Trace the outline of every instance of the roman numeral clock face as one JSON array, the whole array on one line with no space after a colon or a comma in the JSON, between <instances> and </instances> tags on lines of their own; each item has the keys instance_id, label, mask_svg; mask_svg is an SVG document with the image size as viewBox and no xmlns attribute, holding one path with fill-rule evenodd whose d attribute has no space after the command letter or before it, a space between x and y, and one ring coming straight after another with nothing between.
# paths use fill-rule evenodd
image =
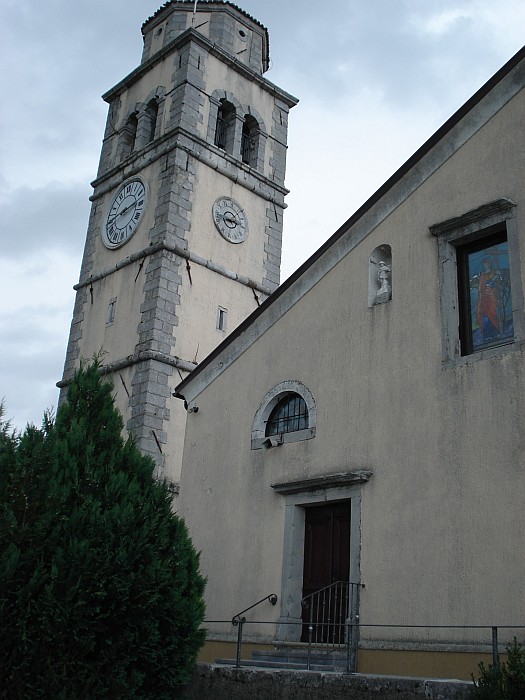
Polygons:
<instances>
[{"instance_id":1,"label":"roman numeral clock face","mask_svg":"<svg viewBox=\"0 0 525 700\"><path fill-rule=\"evenodd\" d=\"M212 212L214 222L217 229L224 239L231 243L237 244L243 242L248 237L248 223L246 214L240 205L234 200L229 197L221 197L214 202Z\"/></svg>"},{"instance_id":2,"label":"roman numeral clock face","mask_svg":"<svg viewBox=\"0 0 525 700\"><path fill-rule=\"evenodd\" d=\"M140 178L136 178L123 184L113 198L110 204L102 232L102 239L105 246L111 249L116 249L123 245L131 238L138 226L146 209L147 197L146 185Z\"/></svg>"}]
</instances>

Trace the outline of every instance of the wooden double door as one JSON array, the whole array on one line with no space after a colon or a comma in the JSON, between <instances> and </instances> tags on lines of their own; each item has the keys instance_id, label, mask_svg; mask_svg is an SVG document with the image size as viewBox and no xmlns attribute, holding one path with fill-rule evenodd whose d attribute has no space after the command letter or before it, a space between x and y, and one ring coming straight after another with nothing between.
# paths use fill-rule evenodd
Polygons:
<instances>
[{"instance_id":1,"label":"wooden double door","mask_svg":"<svg viewBox=\"0 0 525 700\"><path fill-rule=\"evenodd\" d=\"M350 594L348 583L349 579L350 551L350 500L320 506L306 507L305 512L305 534L303 580L303 599L312 594L325 589L325 593L310 599L308 607L303 608L303 623L302 641L308 641L310 619L315 621L314 637L319 641L341 643L344 639L344 624L348 614L348 601ZM343 582L345 586L329 587L337 582Z\"/></svg>"}]
</instances>

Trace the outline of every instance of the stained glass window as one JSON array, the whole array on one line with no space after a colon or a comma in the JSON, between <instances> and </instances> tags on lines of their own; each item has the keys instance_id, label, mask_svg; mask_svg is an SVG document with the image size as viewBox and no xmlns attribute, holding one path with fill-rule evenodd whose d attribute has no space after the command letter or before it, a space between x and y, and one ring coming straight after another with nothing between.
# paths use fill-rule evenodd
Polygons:
<instances>
[{"instance_id":1,"label":"stained glass window","mask_svg":"<svg viewBox=\"0 0 525 700\"><path fill-rule=\"evenodd\" d=\"M458 267L460 298L460 336L463 356L486 348L511 342L514 338L509 257L508 244L505 231L458 249Z\"/></svg>"}]
</instances>

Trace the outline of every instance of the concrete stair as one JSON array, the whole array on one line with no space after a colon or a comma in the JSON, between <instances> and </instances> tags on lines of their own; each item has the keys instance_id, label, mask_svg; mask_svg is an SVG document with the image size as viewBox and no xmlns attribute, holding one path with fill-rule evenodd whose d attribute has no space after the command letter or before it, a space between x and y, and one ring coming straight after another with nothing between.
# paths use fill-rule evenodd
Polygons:
<instances>
[{"instance_id":1,"label":"concrete stair","mask_svg":"<svg viewBox=\"0 0 525 700\"><path fill-rule=\"evenodd\" d=\"M295 670L306 670L308 654L307 649L301 648L287 647L273 650L259 650L253 651L251 660L243 659L240 664L244 667L252 667ZM346 671L347 663L346 651L312 649L310 656L310 670L318 671L342 673ZM216 664L235 665L235 659L217 659Z\"/></svg>"}]
</instances>

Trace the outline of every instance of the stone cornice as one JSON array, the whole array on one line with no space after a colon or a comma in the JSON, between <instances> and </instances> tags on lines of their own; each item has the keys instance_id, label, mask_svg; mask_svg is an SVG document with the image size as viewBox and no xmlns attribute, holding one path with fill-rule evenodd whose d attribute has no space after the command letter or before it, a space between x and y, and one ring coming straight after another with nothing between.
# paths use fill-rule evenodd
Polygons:
<instances>
[{"instance_id":1,"label":"stone cornice","mask_svg":"<svg viewBox=\"0 0 525 700\"><path fill-rule=\"evenodd\" d=\"M436 224L429 227L430 233L435 236L441 236L459 229L463 229L478 221L483 220L495 215L501 216L508 212L512 212L516 205L512 200L506 198L502 198L483 205L460 216L451 218L445 221Z\"/></svg>"},{"instance_id":2,"label":"stone cornice","mask_svg":"<svg viewBox=\"0 0 525 700\"><path fill-rule=\"evenodd\" d=\"M174 51L180 48L190 41L194 41L211 54L252 82L257 84L262 89L277 97L290 108L296 105L299 100L290 94L275 85L210 41L200 33L193 29L189 28L157 52L149 59L134 70L112 88L102 95L102 99L109 103L132 86L156 65L162 61Z\"/></svg>"},{"instance_id":3,"label":"stone cornice","mask_svg":"<svg viewBox=\"0 0 525 700\"><path fill-rule=\"evenodd\" d=\"M133 354L114 362L103 365L100 369L101 374L105 375L116 372L145 361L152 360L157 361L183 371L190 372L197 366L197 363L190 362L174 356L170 356L157 351L148 350ZM67 387L72 382L72 378L58 381L56 385L59 388Z\"/></svg>"},{"instance_id":4,"label":"stone cornice","mask_svg":"<svg viewBox=\"0 0 525 700\"><path fill-rule=\"evenodd\" d=\"M355 470L355 471L335 473L294 481L271 484L271 488L282 495L343 486L348 486L365 483L371 478L373 472L366 470Z\"/></svg>"},{"instance_id":5,"label":"stone cornice","mask_svg":"<svg viewBox=\"0 0 525 700\"><path fill-rule=\"evenodd\" d=\"M273 290L249 278L234 272L210 260L208 260L180 246L162 240L132 254L127 257L120 260L114 265L88 277L87 279L81 281L72 287L77 291L88 286L95 282L105 278L112 274L116 271L124 268L146 257L163 250L173 253L198 265L202 266L227 278L237 282L251 289L266 295L270 295Z\"/></svg>"},{"instance_id":6,"label":"stone cornice","mask_svg":"<svg viewBox=\"0 0 525 700\"><path fill-rule=\"evenodd\" d=\"M272 180L199 137L177 126L151 143L145 149L134 154L91 182L92 187L98 190L90 197L90 201L94 201L105 194L126 179L143 171L146 166L176 148L183 150L197 160L218 172L248 190L256 192L262 198L281 207L287 208L282 200L257 189L257 182L284 197L289 193L288 189L276 183ZM179 140L172 140L179 135L187 139L204 151L199 151L183 143ZM223 161L224 165L215 161L206 154L208 150ZM235 166L235 171L231 171L225 166L229 164ZM240 171L245 174L246 180L239 177ZM153 152L151 157L147 158L149 151Z\"/></svg>"}]
</instances>

